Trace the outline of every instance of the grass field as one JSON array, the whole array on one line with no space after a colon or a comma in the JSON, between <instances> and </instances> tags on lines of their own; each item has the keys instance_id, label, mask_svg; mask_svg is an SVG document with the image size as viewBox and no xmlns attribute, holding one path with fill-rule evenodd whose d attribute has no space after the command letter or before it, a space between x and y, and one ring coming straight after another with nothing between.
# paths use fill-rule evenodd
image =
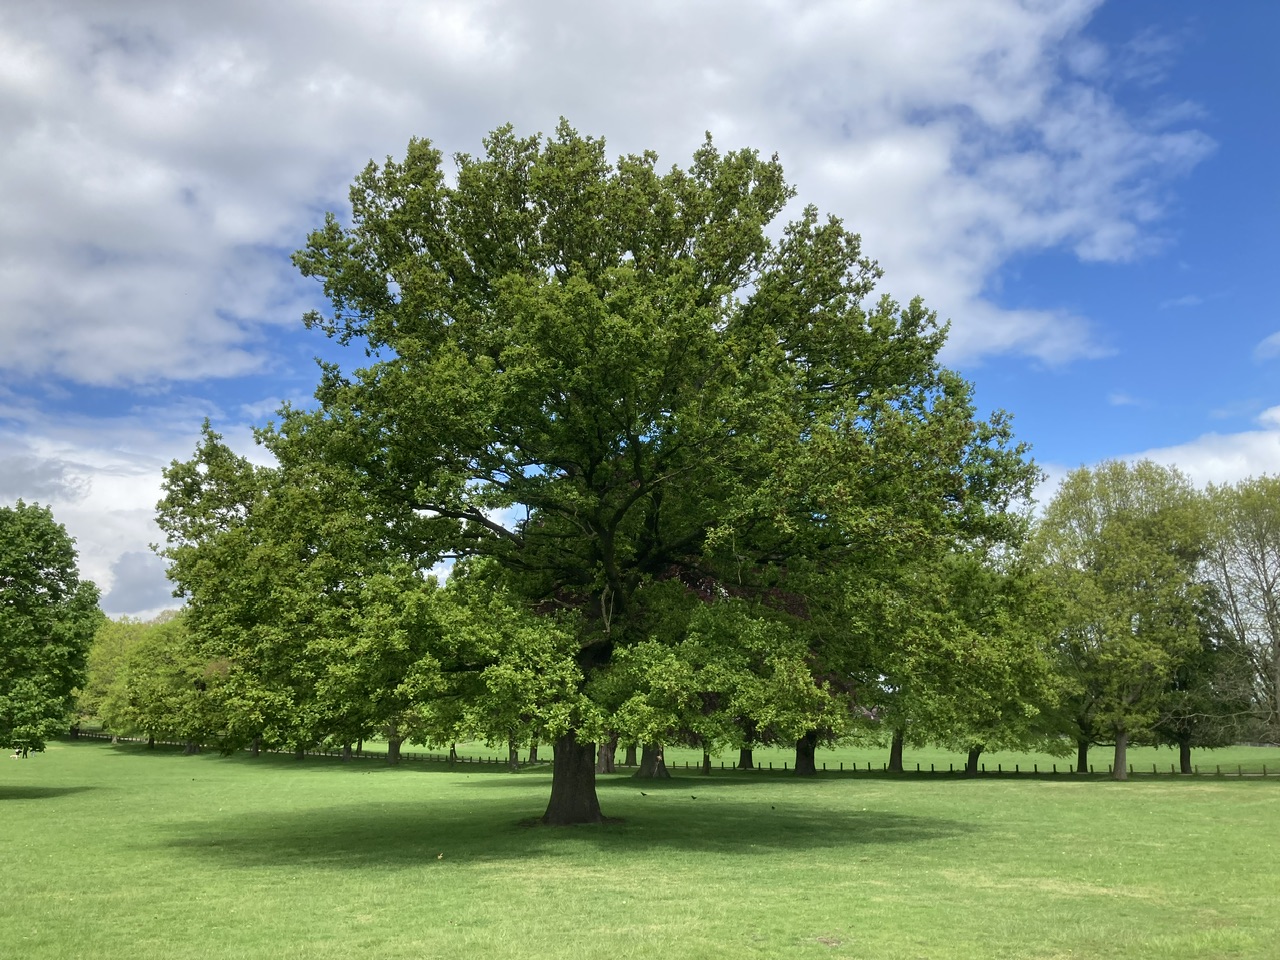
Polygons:
<instances>
[{"instance_id":1,"label":"grass field","mask_svg":"<svg viewBox=\"0 0 1280 960\"><path fill-rule=\"evenodd\" d=\"M779 773L686 775L643 786L623 775L600 779L604 812L622 823L557 831L521 824L545 807L550 772L544 766L509 775L496 766L415 764L202 756L83 740L52 745L44 755L0 763L0 956L16 958L489 958L856 957L861 958L1280 957L1280 778L1149 777L1118 785L1101 778L832 776L803 781ZM1280 768L1277 752L1238 749L1241 763L1263 757Z\"/></svg>"}]
</instances>

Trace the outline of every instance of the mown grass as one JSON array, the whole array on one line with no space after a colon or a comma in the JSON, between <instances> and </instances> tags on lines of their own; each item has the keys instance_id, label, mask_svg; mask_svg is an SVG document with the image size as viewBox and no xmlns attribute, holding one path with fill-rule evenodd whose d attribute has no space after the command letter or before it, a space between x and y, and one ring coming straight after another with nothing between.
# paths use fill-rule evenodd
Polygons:
<instances>
[{"instance_id":1,"label":"mown grass","mask_svg":"<svg viewBox=\"0 0 1280 960\"><path fill-rule=\"evenodd\" d=\"M19 958L484 958L853 957L866 958L1275 957L1280 934L1274 895L1280 886L1280 779L1149 778L1118 785L1101 778L832 776L805 781L778 774L678 775L670 782L641 784L623 775L601 778L604 812L623 821L602 827L555 830L521 825L544 808L550 779L545 767L510 775L497 766L409 764L393 769L374 761L196 756L84 741L55 744L43 756L0 764L0 956Z\"/></svg>"}]
</instances>

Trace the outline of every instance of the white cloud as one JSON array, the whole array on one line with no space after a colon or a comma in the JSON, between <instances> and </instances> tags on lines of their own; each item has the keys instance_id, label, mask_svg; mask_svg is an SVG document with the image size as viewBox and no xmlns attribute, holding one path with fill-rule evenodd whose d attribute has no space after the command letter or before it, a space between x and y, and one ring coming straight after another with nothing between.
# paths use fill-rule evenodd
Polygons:
<instances>
[{"instance_id":1,"label":"white cloud","mask_svg":"<svg viewBox=\"0 0 1280 960\"><path fill-rule=\"evenodd\" d=\"M1144 451L1126 459L1150 459L1156 462L1177 467L1197 485L1233 483L1252 476L1280 473L1280 410L1274 408L1268 413L1273 415L1264 420L1266 429L1229 434L1209 433L1183 444Z\"/></svg>"},{"instance_id":2,"label":"white cloud","mask_svg":"<svg viewBox=\"0 0 1280 960\"><path fill-rule=\"evenodd\" d=\"M313 287L300 283L283 255L298 245L326 207L341 208L346 184L367 158L400 153L411 134L429 135L447 150L477 150L482 133L509 119L523 130L549 129L562 113L586 132L606 134L617 152L655 147L667 162L682 162L707 128L725 145L780 150L803 198L845 216L889 272L885 285L904 299L919 292L955 322L950 360L1017 351L1055 363L1099 351L1085 320L1058 309L1002 310L983 293L994 270L1014 254L1064 245L1086 259L1122 260L1151 247L1163 184L1205 155L1210 143L1196 130L1166 128L1123 114L1099 85L1113 71L1108 52L1079 36L1095 2L812 3L801 7L728 3L624 5L562 3L554 17L524 3L307 2L103 5L83 0L56 5L10 4L0 11L0 112L6 131L0 162L0 335L13 346L0 355L0 367L27 378L55 374L86 383L140 383L233 375L263 369L262 324L295 324ZM1165 55L1167 43L1146 38L1139 45L1153 63Z\"/></svg>"},{"instance_id":3,"label":"white cloud","mask_svg":"<svg viewBox=\"0 0 1280 960\"><path fill-rule=\"evenodd\" d=\"M1254 349L1254 358L1261 360L1271 359L1280 356L1280 330L1265 338L1256 345Z\"/></svg>"}]
</instances>

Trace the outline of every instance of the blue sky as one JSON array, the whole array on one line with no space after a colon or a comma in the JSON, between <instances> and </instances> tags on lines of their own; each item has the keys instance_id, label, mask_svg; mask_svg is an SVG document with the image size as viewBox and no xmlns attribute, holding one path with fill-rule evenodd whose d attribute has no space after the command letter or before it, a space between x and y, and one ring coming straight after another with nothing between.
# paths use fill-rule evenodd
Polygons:
<instances>
[{"instance_id":1,"label":"blue sky","mask_svg":"<svg viewBox=\"0 0 1280 960\"><path fill-rule=\"evenodd\" d=\"M477 150L483 133L509 120L522 132L549 131L561 114L620 153L655 148L667 164L684 163L708 129L722 146L778 151L802 202L845 217L887 272L880 288L904 300L918 293L953 324L946 360L974 381L981 406L1007 408L1053 482L1068 469L1107 458L1147 456L1182 467L1198 484L1280 471L1280 312L1270 296L1280 199L1276 186L1279 3L1130 0L891 0L619 5L326 0L189 4L13 1L0 7L0 405L0 504L23 498L50 504L80 543L82 570L102 585L108 612L145 615L171 604L160 561L149 552L162 466L190 454L205 415L242 451L255 456L250 433L284 400L305 400L315 383L314 355L338 355L298 320L317 295L287 261L327 209L342 211L348 182L368 159L401 154L410 136L428 136L447 152Z\"/></svg>"}]
</instances>

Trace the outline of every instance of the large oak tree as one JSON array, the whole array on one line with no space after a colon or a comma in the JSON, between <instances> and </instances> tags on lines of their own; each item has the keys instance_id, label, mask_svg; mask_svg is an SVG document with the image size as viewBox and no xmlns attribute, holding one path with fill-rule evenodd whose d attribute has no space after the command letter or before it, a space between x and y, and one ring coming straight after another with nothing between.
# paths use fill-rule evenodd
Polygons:
<instances>
[{"instance_id":1,"label":"large oak tree","mask_svg":"<svg viewBox=\"0 0 1280 960\"><path fill-rule=\"evenodd\" d=\"M369 364L353 372L326 365L314 409L288 409L266 440L283 462L347 471L371 527L422 570L444 557L466 559L452 605L425 598L387 621L438 640L421 688L446 699L468 689L466 678L502 676L524 642L563 658L552 696L505 722L531 723L557 745L546 823L599 821L592 739L612 730L645 737L677 729L711 738L732 719L794 731L828 726L833 702L851 695L830 670L850 633L818 615L818 591L838 577L963 540L1000 539L1012 531L1008 508L1026 495L1035 473L1002 418L977 419L966 382L938 364L946 330L921 303L871 298L879 271L841 221L808 208L780 229L776 221L793 196L778 161L749 150L721 153L708 138L688 167L661 172L652 153L608 160L604 144L561 125L551 138L494 131L480 156L457 156L453 176L429 141L413 140L404 159L369 165L352 186L350 218L330 215L294 259L303 273L321 280L332 309L308 315L307 324L368 351ZM459 642L445 621L475 607L478 596L500 604L511 643ZM547 625L540 642L518 639L527 616ZM697 703L674 689L686 680Z\"/></svg>"}]
</instances>

